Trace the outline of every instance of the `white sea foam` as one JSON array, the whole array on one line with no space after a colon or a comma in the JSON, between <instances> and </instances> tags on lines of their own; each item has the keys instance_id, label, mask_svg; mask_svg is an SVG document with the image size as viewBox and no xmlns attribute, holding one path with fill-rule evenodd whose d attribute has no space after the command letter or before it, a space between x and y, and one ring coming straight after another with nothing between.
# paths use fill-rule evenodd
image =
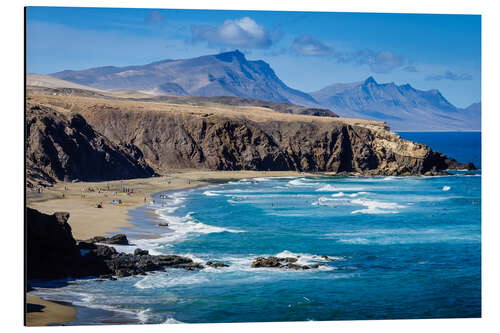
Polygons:
<instances>
[{"instance_id":1,"label":"white sea foam","mask_svg":"<svg viewBox=\"0 0 500 333\"><path fill-rule=\"evenodd\" d=\"M143 249L149 250L151 254L160 254L160 252L155 249L165 246L172 246L172 244L182 241L188 238L192 235L195 235L226 232L235 233L245 232L245 231L209 225L198 221L193 217L191 212L182 217L165 214L165 210L157 209L156 212L160 219L168 223L168 232L163 233L160 237L152 239L139 239L134 241L135 245ZM119 249L125 252L133 252L134 248Z\"/></svg>"},{"instance_id":2,"label":"white sea foam","mask_svg":"<svg viewBox=\"0 0 500 333\"><path fill-rule=\"evenodd\" d=\"M318 255L303 253L294 253L290 251L286 250L274 255L279 258L283 258L292 257L297 259L296 263L300 265L309 265L317 263L323 263L333 261L342 261L346 259L338 256L331 256L325 257ZM331 269L333 268L328 266L327 269ZM327 266L319 266L321 267L325 267Z\"/></svg>"},{"instance_id":3,"label":"white sea foam","mask_svg":"<svg viewBox=\"0 0 500 333\"><path fill-rule=\"evenodd\" d=\"M151 317L151 309L147 308L149 309L142 310L137 313L137 315L139 322L143 324L148 323Z\"/></svg>"},{"instance_id":4,"label":"white sea foam","mask_svg":"<svg viewBox=\"0 0 500 333\"><path fill-rule=\"evenodd\" d=\"M207 191L209 190L203 192L203 194L207 196L218 196L221 195L215 192L217 191Z\"/></svg>"},{"instance_id":5,"label":"white sea foam","mask_svg":"<svg viewBox=\"0 0 500 333\"><path fill-rule=\"evenodd\" d=\"M356 205L366 206L366 208L352 211L351 213L354 214L360 213L365 214L380 214L399 213L398 209L404 208L406 206L398 205L397 203L389 202L384 202L375 200L363 199L355 199L350 202Z\"/></svg>"},{"instance_id":6,"label":"white sea foam","mask_svg":"<svg viewBox=\"0 0 500 333\"><path fill-rule=\"evenodd\" d=\"M179 321L172 317L168 317L165 321L164 324L184 324L184 322Z\"/></svg>"},{"instance_id":7,"label":"white sea foam","mask_svg":"<svg viewBox=\"0 0 500 333\"><path fill-rule=\"evenodd\" d=\"M147 323L152 317L150 309L140 310L132 310L120 308L107 304L103 304L102 299L99 299L95 296L88 293L78 292L67 290L67 288L62 288L60 292L61 293L55 292L53 288L46 289L42 288L30 293L52 301L68 301L77 306L114 312L121 313L134 317L141 323Z\"/></svg>"},{"instance_id":8,"label":"white sea foam","mask_svg":"<svg viewBox=\"0 0 500 333\"><path fill-rule=\"evenodd\" d=\"M318 192L331 192L338 191L337 187L334 185L327 184L315 190Z\"/></svg>"},{"instance_id":9,"label":"white sea foam","mask_svg":"<svg viewBox=\"0 0 500 333\"><path fill-rule=\"evenodd\" d=\"M362 192L358 192L347 195L350 197L357 197L361 195L367 195L371 193L367 192L361 191Z\"/></svg>"},{"instance_id":10,"label":"white sea foam","mask_svg":"<svg viewBox=\"0 0 500 333\"><path fill-rule=\"evenodd\" d=\"M306 186L304 187L311 186L315 186L319 184L320 183L313 181L315 180L311 180L304 178L298 178L300 179L295 179L288 182L288 185L297 186Z\"/></svg>"},{"instance_id":11,"label":"white sea foam","mask_svg":"<svg viewBox=\"0 0 500 333\"><path fill-rule=\"evenodd\" d=\"M164 273L159 273L152 275L148 275L143 278L139 281L134 284L135 287L139 289L148 289L167 288L179 286L184 286L195 285L205 283L209 281L207 277L199 273L184 274L180 276L171 276Z\"/></svg>"},{"instance_id":12,"label":"white sea foam","mask_svg":"<svg viewBox=\"0 0 500 333\"><path fill-rule=\"evenodd\" d=\"M346 191L350 192L355 191L363 191L367 189L367 187L363 186L344 186L332 185L328 184L323 186L322 186L315 190L315 191L320 192L335 192Z\"/></svg>"}]
</instances>

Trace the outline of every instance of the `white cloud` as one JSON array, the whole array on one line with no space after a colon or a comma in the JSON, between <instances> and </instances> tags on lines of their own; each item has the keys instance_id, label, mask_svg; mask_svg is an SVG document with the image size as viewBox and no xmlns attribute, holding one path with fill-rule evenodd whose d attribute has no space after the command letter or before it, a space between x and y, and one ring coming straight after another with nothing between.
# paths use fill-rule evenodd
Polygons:
<instances>
[{"instance_id":1,"label":"white cloud","mask_svg":"<svg viewBox=\"0 0 500 333\"><path fill-rule=\"evenodd\" d=\"M291 49L293 53L305 56L323 56L331 54L334 50L332 49L320 41L308 35L301 35L303 36L296 37L291 45Z\"/></svg>"},{"instance_id":2,"label":"white cloud","mask_svg":"<svg viewBox=\"0 0 500 333\"><path fill-rule=\"evenodd\" d=\"M230 19L224 21L222 24L214 26L192 26L191 29L193 42L201 42L206 41L209 45L216 46L225 46L245 48L266 48L270 47L272 43L272 39L269 31L249 17L242 17L244 18L232 20Z\"/></svg>"},{"instance_id":3,"label":"white cloud","mask_svg":"<svg viewBox=\"0 0 500 333\"><path fill-rule=\"evenodd\" d=\"M473 79L472 75L466 73L460 74L455 73L449 70L446 70L444 74L430 75L426 77L426 80L429 81L452 80L450 81L466 81L471 80Z\"/></svg>"},{"instance_id":4,"label":"white cloud","mask_svg":"<svg viewBox=\"0 0 500 333\"><path fill-rule=\"evenodd\" d=\"M396 54L390 51L382 50L384 51L375 51L368 49L362 50L345 54L340 54L336 55L337 59L340 63L347 63L352 62L359 65L368 65L373 72L378 73L386 73L390 72L395 69L399 68L406 64L404 57Z\"/></svg>"}]
</instances>

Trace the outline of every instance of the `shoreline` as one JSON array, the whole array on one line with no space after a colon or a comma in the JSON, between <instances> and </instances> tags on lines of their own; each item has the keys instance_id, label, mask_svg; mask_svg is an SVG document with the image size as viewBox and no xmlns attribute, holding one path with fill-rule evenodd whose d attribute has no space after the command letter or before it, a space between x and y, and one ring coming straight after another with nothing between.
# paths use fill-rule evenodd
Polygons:
<instances>
[{"instance_id":1,"label":"shoreline","mask_svg":"<svg viewBox=\"0 0 500 333\"><path fill-rule=\"evenodd\" d=\"M96 212L103 212L107 210L114 215L112 223L104 223L100 224L89 220L88 216L84 215L71 216L68 222L72 228L76 229L79 235L89 234L91 238L96 235L95 230L105 230L106 234L126 231L142 225L133 222L134 217L130 212L142 208L147 209L148 203L161 193L183 191L211 185L224 183L232 180L263 177L310 177L335 176L327 173L315 173L256 171L204 171L184 170L171 173L167 176L119 181L91 183L57 183L52 190L27 200L27 205L35 208L42 207L55 210L47 212L63 211L73 209L67 206L76 200L79 204L84 203ZM84 198L73 198L80 188L95 186L106 186L110 183L111 193L117 186L130 187L137 189L132 196L120 192L120 197L124 197L123 205L116 206L109 204L104 204L104 208L98 209L91 206L96 197ZM55 313L39 313L39 322L30 322L27 315L26 326L41 326L49 324L63 324L70 321L77 320L66 317L61 318ZM84 312L81 306L65 302L64 306L68 308L65 313L70 310L74 311L76 318L76 313ZM65 200L57 196L57 190L67 194ZM36 296L39 302L52 302ZM82 226L87 228L86 234L81 232ZM30 303L43 305L36 300L30 302ZM76 209L76 214L82 214L82 210ZM33 297L33 295L26 294L27 297ZM70 187L65 191L64 186ZM145 219L144 223L151 223ZM155 236L152 232L149 236ZM146 195L147 200L143 201ZM81 235L79 239L84 239ZM100 194L104 195L106 191Z\"/></svg>"},{"instance_id":2,"label":"shoreline","mask_svg":"<svg viewBox=\"0 0 500 333\"><path fill-rule=\"evenodd\" d=\"M104 236L134 227L129 212L140 207L148 204L153 197L162 192L169 191L179 191L239 179L265 177L302 177L313 176L317 174L288 171L210 171L188 170L176 170L164 176L113 181L93 182L57 182L53 187L45 188L42 193L26 192L26 206L48 214L52 214L58 211L67 211L71 213L68 222L71 227L74 238L82 240L97 236ZM38 312L34 315L26 313L26 326L45 326L49 324L62 324L76 319L77 307L70 303L63 305L26 293L26 302L38 307L46 307L47 311ZM122 204L111 204L109 200L122 200ZM96 202L102 202L103 208L96 208ZM122 189L132 189L133 193L123 192Z\"/></svg>"},{"instance_id":3,"label":"shoreline","mask_svg":"<svg viewBox=\"0 0 500 333\"><path fill-rule=\"evenodd\" d=\"M46 326L52 324L61 324L73 321L77 319L76 316L77 312L75 307L71 303L63 302L58 302L46 300L39 296L31 295L26 295L26 312L25 323L27 327L38 326Z\"/></svg>"}]
</instances>

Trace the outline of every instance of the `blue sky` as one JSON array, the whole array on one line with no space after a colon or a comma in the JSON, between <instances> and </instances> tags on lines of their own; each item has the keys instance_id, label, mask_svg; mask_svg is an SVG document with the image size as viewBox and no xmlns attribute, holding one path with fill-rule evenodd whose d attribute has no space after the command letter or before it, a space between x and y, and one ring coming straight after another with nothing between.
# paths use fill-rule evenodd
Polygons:
<instances>
[{"instance_id":1,"label":"blue sky","mask_svg":"<svg viewBox=\"0 0 500 333\"><path fill-rule=\"evenodd\" d=\"M360 81L372 76L379 82L409 83L418 89L439 89L449 101L460 108L481 100L481 17L476 15L371 14L361 13L346 13L184 10L39 7L28 7L27 12L27 69L29 73L48 74L67 69L81 69L109 65L120 66L142 64L165 59L188 58L237 49L245 53L249 60L261 59L269 62L280 78L289 86L307 92L315 91L333 83Z\"/></svg>"}]
</instances>

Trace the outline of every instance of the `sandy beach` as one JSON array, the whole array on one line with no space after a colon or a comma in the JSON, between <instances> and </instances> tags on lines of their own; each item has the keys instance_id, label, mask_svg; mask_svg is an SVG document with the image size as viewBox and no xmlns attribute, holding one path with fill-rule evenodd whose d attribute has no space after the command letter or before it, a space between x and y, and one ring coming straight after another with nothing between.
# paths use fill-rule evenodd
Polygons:
<instances>
[{"instance_id":1,"label":"sandy beach","mask_svg":"<svg viewBox=\"0 0 500 333\"><path fill-rule=\"evenodd\" d=\"M54 323L64 323L72 321L76 319L76 311L74 307L67 305L60 304L55 302L45 300L37 296L27 295L27 303L26 326L45 326Z\"/></svg>"},{"instance_id":2,"label":"sandy beach","mask_svg":"<svg viewBox=\"0 0 500 333\"><path fill-rule=\"evenodd\" d=\"M60 211L66 211L70 213L69 223L71 227L74 238L82 240L97 236L104 236L108 233L117 232L132 225L129 219L128 211L150 202L152 194L167 190L197 187L230 180L261 177L305 176L312 175L293 171L211 171L189 170L177 170L160 177L103 182L60 182L49 188L44 188L40 193L27 189L26 202L27 206L48 214ZM52 323L61 323L73 320L76 312L73 307L43 300L39 297L27 295L29 304L44 306L43 311L28 313L26 320L28 326L42 326ZM102 202L102 208L95 207Z\"/></svg>"}]
</instances>

